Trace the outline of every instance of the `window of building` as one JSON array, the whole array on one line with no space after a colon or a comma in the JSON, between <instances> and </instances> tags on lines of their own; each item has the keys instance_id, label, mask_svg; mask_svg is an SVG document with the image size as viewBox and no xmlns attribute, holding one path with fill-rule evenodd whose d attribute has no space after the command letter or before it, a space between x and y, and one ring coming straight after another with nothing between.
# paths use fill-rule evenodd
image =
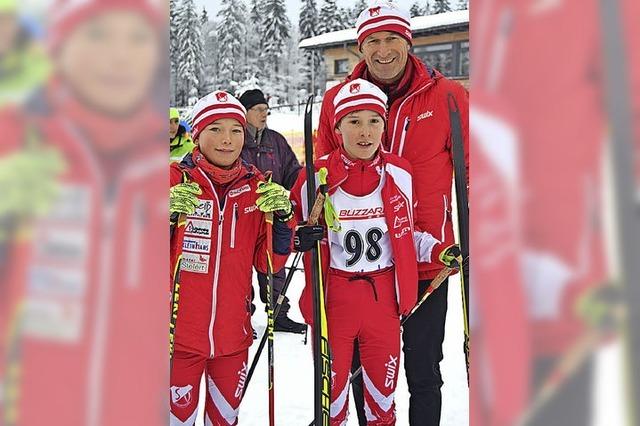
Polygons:
<instances>
[{"instance_id":1,"label":"window of building","mask_svg":"<svg viewBox=\"0 0 640 426\"><path fill-rule=\"evenodd\" d=\"M469 41L463 42L459 44L459 52L458 59L459 57L458 74L456 75L463 76L469 76Z\"/></svg>"},{"instance_id":2,"label":"window of building","mask_svg":"<svg viewBox=\"0 0 640 426\"><path fill-rule=\"evenodd\" d=\"M339 74L348 74L349 72L349 60L347 59L338 59L334 61L334 74L338 75Z\"/></svg>"},{"instance_id":3,"label":"window of building","mask_svg":"<svg viewBox=\"0 0 640 426\"><path fill-rule=\"evenodd\" d=\"M464 77L468 78L469 74L469 41L458 42L417 46L413 47L412 52L420 58L424 62L441 72L448 77Z\"/></svg>"},{"instance_id":4,"label":"window of building","mask_svg":"<svg viewBox=\"0 0 640 426\"><path fill-rule=\"evenodd\" d=\"M451 43L447 43L445 44L440 44L420 46L416 46L414 49L414 53L427 64L442 72L446 76L452 76L454 73L453 61L454 63L453 44Z\"/></svg>"}]
</instances>

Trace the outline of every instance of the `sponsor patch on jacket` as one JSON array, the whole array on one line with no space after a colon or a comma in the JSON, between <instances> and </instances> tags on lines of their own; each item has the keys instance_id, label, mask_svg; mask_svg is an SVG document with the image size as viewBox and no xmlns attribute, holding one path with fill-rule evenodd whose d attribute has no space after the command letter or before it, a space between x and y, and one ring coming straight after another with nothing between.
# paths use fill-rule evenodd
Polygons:
<instances>
[{"instance_id":1,"label":"sponsor patch on jacket","mask_svg":"<svg viewBox=\"0 0 640 426\"><path fill-rule=\"evenodd\" d=\"M180 270L185 271L196 273L201 273L205 274L208 273L209 259L209 255L200 254L184 252L182 256L181 265Z\"/></svg>"},{"instance_id":2,"label":"sponsor patch on jacket","mask_svg":"<svg viewBox=\"0 0 640 426\"><path fill-rule=\"evenodd\" d=\"M211 237L212 231L212 222L210 221L194 219L187 219L187 222L185 226L185 235L188 235L204 237Z\"/></svg>"},{"instance_id":3,"label":"sponsor patch on jacket","mask_svg":"<svg viewBox=\"0 0 640 426\"><path fill-rule=\"evenodd\" d=\"M213 206L214 200L202 199L204 200L200 200L200 205L196 209L195 213L186 217L195 218L212 220L213 216Z\"/></svg>"},{"instance_id":4,"label":"sponsor patch on jacket","mask_svg":"<svg viewBox=\"0 0 640 426\"><path fill-rule=\"evenodd\" d=\"M210 253L211 245L211 240L207 239L198 238L185 236L183 243L183 250L194 252L203 253Z\"/></svg>"},{"instance_id":5,"label":"sponsor patch on jacket","mask_svg":"<svg viewBox=\"0 0 640 426\"><path fill-rule=\"evenodd\" d=\"M239 188L229 191L228 196L231 198L233 198L245 192L249 192L251 189L249 185L247 184Z\"/></svg>"}]
</instances>

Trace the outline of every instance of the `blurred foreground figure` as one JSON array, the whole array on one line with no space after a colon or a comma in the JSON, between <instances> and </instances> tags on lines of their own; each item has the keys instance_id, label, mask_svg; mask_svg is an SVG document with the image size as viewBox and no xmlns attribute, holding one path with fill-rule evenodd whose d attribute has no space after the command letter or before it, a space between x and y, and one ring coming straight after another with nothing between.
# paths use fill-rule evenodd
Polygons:
<instances>
[{"instance_id":1,"label":"blurred foreground figure","mask_svg":"<svg viewBox=\"0 0 640 426\"><path fill-rule=\"evenodd\" d=\"M50 10L48 40L54 70L50 79L19 109L3 110L0 115L3 138L0 165L0 183L4 195L0 199L0 267L3 279L0 285L0 355L4 361L0 366L0 425L122 425L159 424L166 419L167 348L166 283L168 267L166 223L167 212L166 103L154 104L155 99L166 99L165 84L160 78L164 10L144 1L89 0L85 1L55 1Z\"/></svg>"},{"instance_id":2,"label":"blurred foreground figure","mask_svg":"<svg viewBox=\"0 0 640 426\"><path fill-rule=\"evenodd\" d=\"M630 55L629 65L637 64L637 38L631 34L638 17L637 1L595 2L480 0L474 3L473 30L474 49L473 106L471 124L473 137L484 140L474 158L491 157L490 168L472 170L475 183L491 169L513 178L512 192L503 191L505 185L492 185L494 196L481 195L482 185L473 187L472 201L474 218L471 240L476 249L483 240L502 240L505 233L518 236L513 256L494 263L492 271L477 270L488 281L476 276L477 289L483 289L483 294L473 294L474 344L485 348L474 362L472 378L472 424L479 425L527 424L532 425L586 425L593 421L595 397L604 393L594 388L595 348L619 326L611 313L620 302L607 263L628 255L609 251L605 213L613 207L603 204L603 194L617 191L604 177L605 162L613 171L621 166L605 155L617 130L617 114L631 106L621 101L612 106L610 88L605 83L605 75L623 62L607 60L611 50L608 35L618 31L625 36L617 41ZM505 196L509 197L516 221L497 220L485 207ZM514 295L507 305L486 295L493 285ZM614 7L620 11L616 20L606 22L600 14ZM501 344L495 331L499 329L503 339L516 335L516 344ZM618 80L637 102L637 94L631 94L632 81ZM509 273L513 261L520 265L518 274ZM483 266L492 260L482 252ZM525 318L511 316L518 311L525 313ZM495 361L508 358L511 365ZM504 251L509 252L513 244L507 244ZM508 395L511 405L505 403L504 395ZM487 288L490 276L495 282ZM615 195L629 198L631 193ZM635 75L627 68L627 76Z\"/></svg>"}]
</instances>

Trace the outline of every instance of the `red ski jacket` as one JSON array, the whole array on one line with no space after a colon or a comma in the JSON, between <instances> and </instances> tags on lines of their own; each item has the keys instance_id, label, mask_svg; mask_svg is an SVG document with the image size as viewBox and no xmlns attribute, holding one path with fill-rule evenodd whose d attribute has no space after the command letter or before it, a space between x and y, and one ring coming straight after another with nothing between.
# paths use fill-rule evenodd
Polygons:
<instances>
[{"instance_id":1,"label":"red ski jacket","mask_svg":"<svg viewBox=\"0 0 640 426\"><path fill-rule=\"evenodd\" d=\"M383 172L386 179L382 189L385 221L388 225L392 249L396 283L396 295L400 314L407 314L415 304L417 297L417 271L416 254L413 236L413 193L410 166L405 160L387 153L381 153L378 157L364 166L377 171L376 175L379 180ZM359 182L353 183L353 181L371 175L364 171L359 171L357 166L343 155L342 150L336 150L330 154L319 159L315 165L316 171L325 166L328 171L328 195L333 194L337 188L348 183L349 191L360 186ZM297 220L306 220L308 216L306 169L302 169L291 193ZM299 302L302 315L308 324L313 324L311 266L310 256L304 255L306 283ZM329 249L326 236L321 243L321 255L324 277L329 270ZM319 179L316 172L316 185ZM365 195L364 192L352 195ZM362 187L371 186L364 184Z\"/></svg>"},{"instance_id":2,"label":"red ski jacket","mask_svg":"<svg viewBox=\"0 0 640 426\"><path fill-rule=\"evenodd\" d=\"M254 166L244 163L239 177L228 185L224 193L220 193L206 173L193 160L189 153L182 162L171 164L171 186L183 182L183 172L187 173L190 181L198 183L203 192L199 197L201 202L194 215L188 216L182 232L173 234L171 242L171 253L172 265L176 264L177 257L182 254L180 277L179 304L175 340L175 350L193 352L212 357L235 353L250 346L253 341L250 306L253 265L261 272L267 271L266 225L264 215L255 204L258 196L255 191L263 176ZM292 230L287 225L274 220L273 238L274 260L274 271L283 268L291 248Z\"/></svg>"},{"instance_id":3,"label":"red ski jacket","mask_svg":"<svg viewBox=\"0 0 640 426\"><path fill-rule=\"evenodd\" d=\"M393 101L389 107L386 132L383 141L384 149L408 160L412 168L413 178L417 203L415 215L415 228L428 232L441 242L449 245L454 243L451 209L451 192L453 171L448 102L448 93L453 94L461 113L462 132L465 149L465 161L468 175L468 94L462 85L445 78L438 72L426 66L416 57L410 54L408 60L412 62L413 75L408 89L404 95ZM353 79L362 78L369 80L365 61L361 61L343 83L327 91L324 97L322 107L315 150L316 159L343 145L341 138L334 130L333 125L334 108L333 100L342 86ZM441 269L441 265L430 263L420 263L418 267L420 279L433 279Z\"/></svg>"}]
</instances>

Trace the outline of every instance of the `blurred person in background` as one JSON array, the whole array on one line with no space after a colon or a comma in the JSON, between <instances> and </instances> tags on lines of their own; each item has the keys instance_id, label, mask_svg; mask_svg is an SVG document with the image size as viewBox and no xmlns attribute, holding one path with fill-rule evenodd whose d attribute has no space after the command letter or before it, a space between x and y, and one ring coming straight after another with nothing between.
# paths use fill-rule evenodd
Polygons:
<instances>
[{"instance_id":1,"label":"blurred person in background","mask_svg":"<svg viewBox=\"0 0 640 426\"><path fill-rule=\"evenodd\" d=\"M301 166L283 135L267 127L267 119L269 112L269 107L263 92L258 89L252 89L244 92L239 99L247 111L247 130L245 134L245 141L242 151L242 158L247 162L254 165L263 173L270 171L273 181L290 190L297 179ZM291 320L288 316L290 306L289 299L285 296L278 315L275 320L274 330L283 332L302 333L306 332L306 325ZM274 301L278 298L285 282L285 268L274 273ZM263 273L257 272L261 300L266 304L267 296L267 276ZM256 309L252 303L252 310Z\"/></svg>"},{"instance_id":2,"label":"blurred person in background","mask_svg":"<svg viewBox=\"0 0 640 426\"><path fill-rule=\"evenodd\" d=\"M29 27L23 19L19 16L17 0L0 0L0 107L8 103L18 103L22 101L37 87L43 83L51 69L44 47L34 34L34 29Z\"/></svg>"},{"instance_id":3,"label":"blurred person in background","mask_svg":"<svg viewBox=\"0 0 640 426\"><path fill-rule=\"evenodd\" d=\"M316 159L340 146L341 138L333 129L331 119L334 109L333 100L342 86L357 78L362 78L377 85L388 97L388 125L383 136L383 149L410 161L417 202L415 217L415 230L427 232L442 243L454 244L451 199L453 172L451 127L449 122L448 95L453 95L459 109L466 168L468 177L468 94L462 85L445 77L439 72L409 52L412 41L410 14L393 3L379 2L372 4L360 14L356 23L359 49L364 56L344 82L328 90L323 99L315 151ZM440 424L442 400L441 388L443 384L440 368L447 310L448 285L446 281L435 290L404 326L402 335L403 341L404 364L410 396L409 418L411 426ZM418 297L422 295L443 266L437 262L430 262L430 253L420 253ZM362 380L353 381L355 399L360 425L367 424L362 393ZM359 365L357 354L354 358L354 370Z\"/></svg>"},{"instance_id":4,"label":"blurred person in background","mask_svg":"<svg viewBox=\"0 0 640 426\"><path fill-rule=\"evenodd\" d=\"M22 108L3 111L0 115L0 127L6 140L0 149L4 158L0 165L2 187L10 189L11 196L0 198L0 219L5 237L0 267L4 271L0 316L3 366L0 370L3 400L0 409L4 424L35 425L159 424L166 419L167 346L166 287L157 284L167 281L168 259L162 247L167 247L166 219L168 209L166 193L166 105L153 104L167 84L157 73L162 69L163 39L166 27L165 7L146 1L88 0L83 2L60 0L51 5L47 38L54 67L52 75Z\"/></svg>"},{"instance_id":5,"label":"blurred person in background","mask_svg":"<svg viewBox=\"0 0 640 426\"><path fill-rule=\"evenodd\" d=\"M170 162L179 162L183 159L185 155L191 152L195 146L190 135L185 127L181 122L180 115L178 109L173 107L169 109L169 129L170 151Z\"/></svg>"}]
</instances>

